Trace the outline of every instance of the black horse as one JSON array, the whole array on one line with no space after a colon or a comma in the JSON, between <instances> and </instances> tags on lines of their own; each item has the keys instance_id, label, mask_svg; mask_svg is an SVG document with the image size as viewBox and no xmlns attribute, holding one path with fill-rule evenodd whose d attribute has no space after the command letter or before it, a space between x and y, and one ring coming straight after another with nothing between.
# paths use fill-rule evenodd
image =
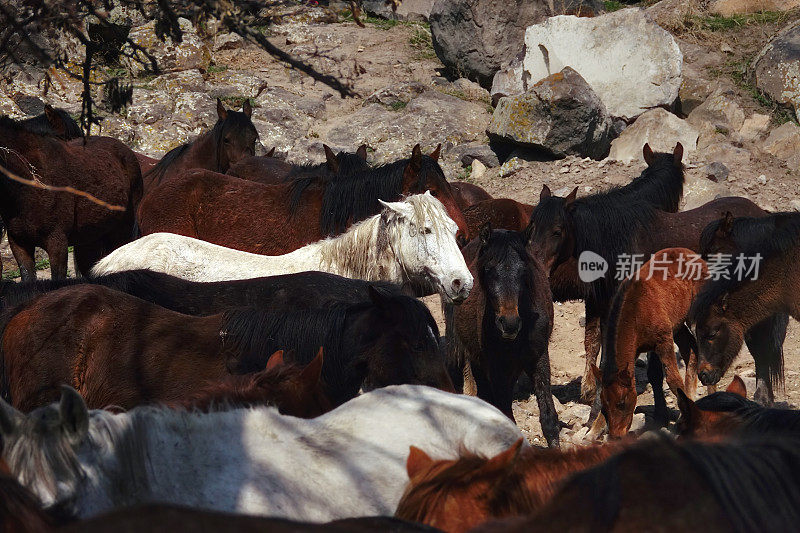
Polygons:
<instances>
[{"instance_id":1,"label":"black horse","mask_svg":"<svg viewBox=\"0 0 800 533\"><path fill-rule=\"evenodd\" d=\"M528 248L531 230L530 226L524 231L492 230L488 223L481 228L479 239L473 241L463 250L476 282L470 297L466 302L447 313L448 363L451 368L470 369L474 378L478 396L494 405L513 420L512 405L513 387L523 370L529 375L540 410L540 418L545 438L550 446L557 447L559 443L559 425L552 398L548 346L553 324L553 307L547 273Z\"/></svg>"}]
</instances>

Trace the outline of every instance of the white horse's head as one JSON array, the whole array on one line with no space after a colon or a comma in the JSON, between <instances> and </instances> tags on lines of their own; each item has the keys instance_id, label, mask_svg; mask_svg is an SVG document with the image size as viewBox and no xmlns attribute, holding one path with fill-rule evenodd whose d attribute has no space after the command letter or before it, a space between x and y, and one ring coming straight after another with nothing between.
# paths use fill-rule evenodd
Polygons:
<instances>
[{"instance_id":1,"label":"white horse's head","mask_svg":"<svg viewBox=\"0 0 800 533\"><path fill-rule=\"evenodd\" d=\"M421 280L433 286L448 300L457 303L466 299L473 285L473 278L465 262L456 240L457 225L448 215L442 203L426 191L425 193L411 196L400 202L380 202L384 207L381 217L387 228L388 244L405 274L410 280Z\"/></svg>"}]
</instances>

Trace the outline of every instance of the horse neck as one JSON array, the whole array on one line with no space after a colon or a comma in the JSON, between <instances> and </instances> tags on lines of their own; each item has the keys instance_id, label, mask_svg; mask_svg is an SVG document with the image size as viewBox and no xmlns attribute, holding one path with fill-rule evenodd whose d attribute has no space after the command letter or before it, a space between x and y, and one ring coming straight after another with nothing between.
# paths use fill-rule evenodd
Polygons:
<instances>
[{"instance_id":1,"label":"horse neck","mask_svg":"<svg viewBox=\"0 0 800 533\"><path fill-rule=\"evenodd\" d=\"M754 280L745 281L730 291L729 296L728 309L746 331L763 320L777 313L788 313L796 320L800 320L800 289L796 286L800 278L800 246L794 246L792 249L781 255L762 260L758 278Z\"/></svg>"},{"instance_id":2,"label":"horse neck","mask_svg":"<svg viewBox=\"0 0 800 533\"><path fill-rule=\"evenodd\" d=\"M227 164L224 169L220 167L220 162L218 158L218 147L214 141L213 130L204 133L190 144L188 148L181 158L181 165L183 169L194 168L202 168L216 172L223 173L227 171Z\"/></svg>"},{"instance_id":3,"label":"horse neck","mask_svg":"<svg viewBox=\"0 0 800 533\"><path fill-rule=\"evenodd\" d=\"M613 339L609 347L614 364L614 368L618 371L628 368L632 370L641 342L638 328L633 325L641 321L637 319L641 307L633 300L641 300L641 294L637 286L642 281L632 281L625 291L624 298L617 313L610 316L607 326L609 333L613 335ZM605 367L603 370L605 375Z\"/></svg>"}]
</instances>

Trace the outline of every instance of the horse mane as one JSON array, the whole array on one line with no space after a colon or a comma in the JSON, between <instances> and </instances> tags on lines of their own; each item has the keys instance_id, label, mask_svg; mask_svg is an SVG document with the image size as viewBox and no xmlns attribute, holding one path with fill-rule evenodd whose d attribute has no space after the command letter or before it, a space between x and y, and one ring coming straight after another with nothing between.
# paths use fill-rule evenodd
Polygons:
<instances>
[{"instance_id":1,"label":"horse mane","mask_svg":"<svg viewBox=\"0 0 800 533\"><path fill-rule=\"evenodd\" d=\"M172 149L163 156L154 167L144 174L143 178L153 178L154 186L160 183L168 168L182 157L192 144L190 143L185 143Z\"/></svg>"},{"instance_id":2,"label":"horse mane","mask_svg":"<svg viewBox=\"0 0 800 533\"><path fill-rule=\"evenodd\" d=\"M621 316L622 308L627 296L628 290L632 284L634 278L632 277L622 281L613 297L608 315L602 356L600 365L602 371L604 384L610 383L619 369L616 363L616 343L617 329Z\"/></svg>"},{"instance_id":3,"label":"horse mane","mask_svg":"<svg viewBox=\"0 0 800 533\"><path fill-rule=\"evenodd\" d=\"M741 424L741 432L756 436L770 433L775 434L787 433L800 435L800 412L790 409L766 408L737 394L720 391L699 399L695 403L696 407L704 411L732 413Z\"/></svg>"},{"instance_id":4,"label":"horse mane","mask_svg":"<svg viewBox=\"0 0 800 533\"><path fill-rule=\"evenodd\" d=\"M0 475L0 522L4 531L27 532L33 532L40 533L54 530L68 520L58 520L50 513L43 510L38 499L25 488L8 472L6 468Z\"/></svg>"},{"instance_id":5,"label":"horse mane","mask_svg":"<svg viewBox=\"0 0 800 533\"><path fill-rule=\"evenodd\" d=\"M750 248L759 242L769 238L774 231L784 226L787 222L791 222L796 213L778 212L761 217L738 217L734 218L730 233L738 249ZM708 224L702 231L700 241L700 249L704 251L708 249L715 234L724 219L718 219Z\"/></svg>"},{"instance_id":6,"label":"horse mane","mask_svg":"<svg viewBox=\"0 0 800 533\"><path fill-rule=\"evenodd\" d=\"M623 195L633 194L637 200L644 201L659 209L669 212L677 212L683 193L685 179L683 167L675 165L673 153L655 153L653 163L646 168L639 176L629 183L621 187L613 189L608 193Z\"/></svg>"},{"instance_id":7,"label":"horse mane","mask_svg":"<svg viewBox=\"0 0 800 533\"><path fill-rule=\"evenodd\" d=\"M381 211L379 200L394 201L401 195L405 168L411 159L403 159L374 168L369 168L354 175L345 175L340 169L340 175L336 179L326 180L318 178L295 180L292 187L290 206L290 213L294 214L299 206L303 192L312 182L324 187L320 222L323 233L328 235L340 233L345 230L349 222L356 222ZM417 188L424 189L426 177L429 172L437 172L443 175L437 162L429 156L422 156L422 164L418 175Z\"/></svg>"},{"instance_id":8,"label":"horse mane","mask_svg":"<svg viewBox=\"0 0 800 533\"><path fill-rule=\"evenodd\" d=\"M800 213L786 214L781 214L783 220L781 225L776 227L775 231L771 232L768 238L756 239L741 250L745 257L755 257L758 253L761 258L760 268L763 269L763 264L772 258L783 254L800 244ZM723 276L716 280L708 280L697 295L689 313L690 321L695 322L704 317L712 306L724 295L738 288L748 280L739 280L734 274L737 261L733 261L727 270L727 279Z\"/></svg>"}]
</instances>

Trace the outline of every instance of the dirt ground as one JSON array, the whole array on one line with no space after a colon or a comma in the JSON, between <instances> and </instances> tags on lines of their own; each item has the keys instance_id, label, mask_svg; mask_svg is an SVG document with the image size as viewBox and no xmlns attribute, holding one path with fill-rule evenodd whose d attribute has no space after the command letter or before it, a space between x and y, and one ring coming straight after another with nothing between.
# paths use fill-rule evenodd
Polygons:
<instances>
[{"instance_id":1,"label":"dirt ground","mask_svg":"<svg viewBox=\"0 0 800 533\"><path fill-rule=\"evenodd\" d=\"M330 99L327 116L312 127L324 133L331 123L343 120L362 104L364 98L376 90L399 81L417 81L428 84L442 75L438 60L421 54L413 39L417 27L401 24L385 28L370 23L366 29L347 24L277 29L273 38L282 45L307 46L309 58L318 51L306 44L311 40L333 52L314 61L323 70L351 77L361 98L344 100L330 90L299 75L257 49L218 52L215 61L237 68L249 68L269 73L271 85L297 88L299 83L307 95ZM509 197L527 203L536 203L543 184L547 184L557 194L578 185L580 194L598 191L613 185L626 183L641 172L643 164L621 164L569 158L556 161L528 161L517 171L503 178L498 169L491 169L483 176L472 180L497 197ZM731 89L735 99L746 112L771 113L735 82L735 65L754 54L777 27L762 25L707 36L687 35L680 39L686 62L685 73L687 82ZM729 165L731 176L726 183L732 194L748 197L768 210L791 210L791 201L800 199L799 172L773 157L743 145L744 155ZM550 345L551 368L555 394L568 408L577 398L577 384L584 367L583 332L583 305L579 302L555 304L555 326ZM776 390L776 401L789 406L800 406L800 331L796 322L791 322L785 345L786 390ZM535 399L518 400L515 405L517 420L532 442L543 443ZM720 385L726 386L735 374L754 376L754 364L746 347ZM0 247L4 273L9 276L16 267L5 240ZM425 299L444 332L444 326L437 296ZM650 387L639 399L639 410L645 412L653 405ZM701 172L700 164L690 160L687 165L687 179L699 178ZM448 179L464 179L448 169ZM45 267L38 275L48 278L49 272ZM668 391L668 405L674 406L674 399ZM749 387L755 380L747 380Z\"/></svg>"}]
</instances>

